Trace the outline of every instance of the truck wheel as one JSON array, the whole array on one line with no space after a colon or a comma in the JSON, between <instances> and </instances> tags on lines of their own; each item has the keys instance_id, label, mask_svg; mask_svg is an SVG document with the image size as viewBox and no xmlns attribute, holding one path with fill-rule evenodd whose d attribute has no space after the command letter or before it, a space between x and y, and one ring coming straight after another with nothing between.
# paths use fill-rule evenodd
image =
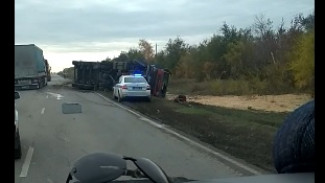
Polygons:
<instances>
[{"instance_id":1,"label":"truck wheel","mask_svg":"<svg viewBox=\"0 0 325 183\"><path fill-rule=\"evenodd\" d=\"M17 134L18 132L17 137L17 139L16 139L18 146L19 147L15 148L15 159L20 159L22 155L21 147L20 136L18 131Z\"/></svg>"},{"instance_id":2,"label":"truck wheel","mask_svg":"<svg viewBox=\"0 0 325 183\"><path fill-rule=\"evenodd\" d=\"M167 88L164 84L164 86L161 92L161 96L163 99L166 95Z\"/></svg>"}]
</instances>

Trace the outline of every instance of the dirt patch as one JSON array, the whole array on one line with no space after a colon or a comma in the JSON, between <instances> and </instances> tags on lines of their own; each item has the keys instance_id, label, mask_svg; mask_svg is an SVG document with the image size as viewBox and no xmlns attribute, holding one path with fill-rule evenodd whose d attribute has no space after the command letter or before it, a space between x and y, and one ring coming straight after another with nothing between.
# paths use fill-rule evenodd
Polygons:
<instances>
[{"instance_id":1,"label":"dirt patch","mask_svg":"<svg viewBox=\"0 0 325 183\"><path fill-rule=\"evenodd\" d=\"M261 96L257 95L241 96L207 96L191 95L187 95L187 99L189 102L193 102L208 105L223 107L239 109L245 110L249 109L250 110L258 110L274 112L291 112L298 107L303 104L310 100L311 100L311 96L306 94L299 94L301 95L293 94L286 94L284 95L265 95ZM173 94L167 94L166 98L169 100L174 100L177 95Z\"/></svg>"}]
</instances>

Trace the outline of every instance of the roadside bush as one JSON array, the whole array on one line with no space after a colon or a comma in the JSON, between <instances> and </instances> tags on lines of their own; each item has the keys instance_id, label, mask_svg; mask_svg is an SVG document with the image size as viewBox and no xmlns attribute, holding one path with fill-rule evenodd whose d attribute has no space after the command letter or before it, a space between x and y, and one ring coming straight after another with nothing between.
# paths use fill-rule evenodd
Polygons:
<instances>
[{"instance_id":1,"label":"roadside bush","mask_svg":"<svg viewBox=\"0 0 325 183\"><path fill-rule=\"evenodd\" d=\"M252 77L252 78L248 80L248 82L250 90L250 94L264 94L268 87L268 82L265 80L261 80L257 77Z\"/></svg>"},{"instance_id":2,"label":"roadside bush","mask_svg":"<svg viewBox=\"0 0 325 183\"><path fill-rule=\"evenodd\" d=\"M238 95L249 94L251 93L250 90L248 81L242 80L235 80L231 79L225 80L218 79L211 82L211 86L212 90L211 93L214 95Z\"/></svg>"},{"instance_id":3,"label":"roadside bush","mask_svg":"<svg viewBox=\"0 0 325 183\"><path fill-rule=\"evenodd\" d=\"M223 80L225 79L219 79L207 81L198 82L192 79L174 79L169 83L168 90L170 93L179 94L183 94L187 95L187 94L210 95L253 95L257 94L260 95L278 94L299 93L307 93L302 90L297 91L297 89L289 85L285 82L281 80L267 79L262 80L257 77L249 77L251 78L231 79Z\"/></svg>"},{"instance_id":4,"label":"roadside bush","mask_svg":"<svg viewBox=\"0 0 325 183\"><path fill-rule=\"evenodd\" d=\"M168 85L168 87L167 91L171 93L183 94L187 94L192 92L192 87L198 82L194 82L196 81L192 79L179 79L172 77L170 77Z\"/></svg>"}]
</instances>

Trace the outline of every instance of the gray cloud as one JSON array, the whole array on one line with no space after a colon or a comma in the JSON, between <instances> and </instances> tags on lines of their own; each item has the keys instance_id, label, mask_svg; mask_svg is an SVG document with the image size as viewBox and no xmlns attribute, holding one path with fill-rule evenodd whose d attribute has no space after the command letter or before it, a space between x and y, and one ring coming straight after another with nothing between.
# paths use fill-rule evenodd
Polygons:
<instances>
[{"instance_id":1,"label":"gray cloud","mask_svg":"<svg viewBox=\"0 0 325 183\"><path fill-rule=\"evenodd\" d=\"M142 38L156 42L167 42L169 38L174 38L178 36L184 37L188 43L194 44L199 42L215 33L220 33L220 28L224 22L237 28L247 28L253 24L255 16L262 14L274 21L275 28L281 21L283 17L288 25L291 19L299 13L310 14L314 8L314 1L310 0L285 0L206 0L202 1L190 0L166 0L162 1L144 0L123 1L119 0L49 0L45 1L41 0L15 0L15 40L17 44L33 43L41 45L46 45L46 48L58 51L59 46L61 51L67 48L74 51L89 50L100 50L105 48L92 48L92 46L110 45L110 50L114 49L127 49L123 46L137 45L138 40Z\"/></svg>"},{"instance_id":2,"label":"gray cloud","mask_svg":"<svg viewBox=\"0 0 325 183\"><path fill-rule=\"evenodd\" d=\"M157 38L169 36L174 38L176 35L185 36L214 33L218 31L223 22L239 27L247 27L254 22L254 16L264 13L277 18L277 22L281 21L281 16L287 16L287 13L291 13L288 5L292 5L293 13L297 14L301 11L312 9L313 5L311 1L306 1L305 5L297 5L297 1L286 1L287 5L282 1L270 1L272 4L258 0L254 1L231 1L227 0L194 2L196 1L132 1L132 3L120 3L120 1L70 1L60 0L47 3L48 1L20 0L16 2L16 40L28 41L53 42L57 43L87 41L114 41L124 38L144 37Z\"/></svg>"}]
</instances>

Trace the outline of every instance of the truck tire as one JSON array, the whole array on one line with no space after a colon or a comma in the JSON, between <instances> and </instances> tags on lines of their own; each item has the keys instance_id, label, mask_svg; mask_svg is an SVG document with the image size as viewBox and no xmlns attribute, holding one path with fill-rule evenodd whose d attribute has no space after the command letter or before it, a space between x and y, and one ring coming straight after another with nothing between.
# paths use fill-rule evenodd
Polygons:
<instances>
[{"instance_id":1,"label":"truck tire","mask_svg":"<svg viewBox=\"0 0 325 183\"><path fill-rule=\"evenodd\" d=\"M16 142L14 143L17 143L17 149L15 146L15 159L20 159L22 155L21 144L20 139L20 135L18 130L17 134L18 132L16 139L15 138Z\"/></svg>"},{"instance_id":2,"label":"truck tire","mask_svg":"<svg viewBox=\"0 0 325 183\"><path fill-rule=\"evenodd\" d=\"M164 85L161 92L160 96L163 98L165 98L167 90L167 87Z\"/></svg>"},{"instance_id":3,"label":"truck tire","mask_svg":"<svg viewBox=\"0 0 325 183\"><path fill-rule=\"evenodd\" d=\"M315 160L315 125L314 100L313 100L306 103L298 108L289 115L287 117L282 125L276 134L274 141L273 156L275 167L278 173L311 172L315 170L316 161Z\"/></svg>"}]
</instances>

